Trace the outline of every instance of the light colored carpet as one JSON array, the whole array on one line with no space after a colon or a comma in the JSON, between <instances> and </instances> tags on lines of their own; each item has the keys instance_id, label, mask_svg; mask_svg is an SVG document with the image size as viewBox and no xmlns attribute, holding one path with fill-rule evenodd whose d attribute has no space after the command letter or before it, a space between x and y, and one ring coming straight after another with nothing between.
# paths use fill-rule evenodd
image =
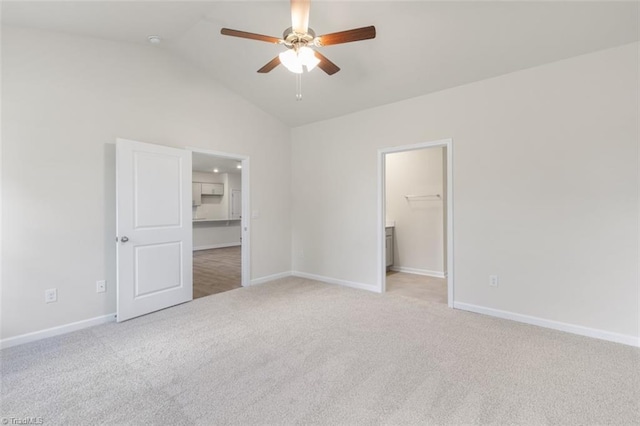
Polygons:
<instances>
[{"instance_id":1,"label":"light colored carpet","mask_svg":"<svg viewBox=\"0 0 640 426\"><path fill-rule=\"evenodd\" d=\"M436 303L447 304L448 300L447 287L447 280L442 278L437 278L421 275L391 271L386 273L386 290L389 294L409 297Z\"/></svg>"},{"instance_id":2,"label":"light colored carpet","mask_svg":"<svg viewBox=\"0 0 640 426\"><path fill-rule=\"evenodd\" d=\"M454 310L438 304L386 294L381 295L295 278L288 278L260 286L232 290L120 324L109 324L55 338L2 350L2 417L42 417L46 424L332 424L559 424L640 424L640 349Z\"/></svg>"}]
</instances>

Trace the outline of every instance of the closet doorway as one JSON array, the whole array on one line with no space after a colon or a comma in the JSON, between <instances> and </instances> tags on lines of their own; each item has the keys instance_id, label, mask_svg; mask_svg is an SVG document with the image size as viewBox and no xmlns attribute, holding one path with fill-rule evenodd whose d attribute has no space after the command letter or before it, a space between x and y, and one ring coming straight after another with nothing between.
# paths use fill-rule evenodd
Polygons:
<instances>
[{"instance_id":1,"label":"closet doorway","mask_svg":"<svg viewBox=\"0 0 640 426\"><path fill-rule=\"evenodd\" d=\"M453 278L452 144L451 139L383 149L378 151L379 169L379 290L436 303L443 303L453 308L454 291Z\"/></svg>"}]
</instances>

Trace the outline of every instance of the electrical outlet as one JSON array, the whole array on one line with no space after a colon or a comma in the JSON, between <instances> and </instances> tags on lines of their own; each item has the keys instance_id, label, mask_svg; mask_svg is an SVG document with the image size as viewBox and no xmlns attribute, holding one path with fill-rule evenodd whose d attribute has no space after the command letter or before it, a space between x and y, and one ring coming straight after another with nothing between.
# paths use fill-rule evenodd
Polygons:
<instances>
[{"instance_id":1,"label":"electrical outlet","mask_svg":"<svg viewBox=\"0 0 640 426\"><path fill-rule=\"evenodd\" d=\"M498 276L496 275L490 275L489 278L489 286L494 287L498 287Z\"/></svg>"},{"instance_id":2,"label":"electrical outlet","mask_svg":"<svg viewBox=\"0 0 640 426\"><path fill-rule=\"evenodd\" d=\"M51 289L45 290L45 303L50 303L57 302L57 290L58 289L55 288Z\"/></svg>"},{"instance_id":3,"label":"electrical outlet","mask_svg":"<svg viewBox=\"0 0 640 426\"><path fill-rule=\"evenodd\" d=\"M98 293L102 293L106 292L106 281L104 280L100 280L96 282L96 292Z\"/></svg>"},{"instance_id":4,"label":"electrical outlet","mask_svg":"<svg viewBox=\"0 0 640 426\"><path fill-rule=\"evenodd\" d=\"M299 251L299 257L300 259L304 259L305 256L304 251L305 250L301 249Z\"/></svg>"}]
</instances>

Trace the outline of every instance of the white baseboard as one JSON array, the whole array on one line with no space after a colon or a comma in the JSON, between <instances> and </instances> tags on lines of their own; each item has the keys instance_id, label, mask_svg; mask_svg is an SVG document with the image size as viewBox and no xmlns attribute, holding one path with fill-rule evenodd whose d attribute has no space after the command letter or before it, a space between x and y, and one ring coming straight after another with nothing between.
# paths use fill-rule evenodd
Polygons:
<instances>
[{"instance_id":1,"label":"white baseboard","mask_svg":"<svg viewBox=\"0 0 640 426\"><path fill-rule=\"evenodd\" d=\"M72 332L110 322L115 322L116 314L112 312L112 314L105 315L85 320L75 322L34 332L8 338L0 340L0 349L7 348L23 344Z\"/></svg>"},{"instance_id":2,"label":"white baseboard","mask_svg":"<svg viewBox=\"0 0 640 426\"><path fill-rule=\"evenodd\" d=\"M285 271L287 272L283 272L262 277L250 280L250 284L251 286L256 285L263 284L274 280L283 278L288 277L292 275L291 271Z\"/></svg>"},{"instance_id":3,"label":"white baseboard","mask_svg":"<svg viewBox=\"0 0 640 426\"><path fill-rule=\"evenodd\" d=\"M491 316L552 329L603 340L614 342L636 347L640 347L640 339L637 337L615 333L597 329L566 323L531 316L470 304L459 302L454 302L454 308L462 310Z\"/></svg>"},{"instance_id":4,"label":"white baseboard","mask_svg":"<svg viewBox=\"0 0 640 426\"><path fill-rule=\"evenodd\" d=\"M378 293L380 292L378 286L343 280L329 277L306 273L305 272L293 271L291 275L298 277L310 279L327 283L339 285L352 288L370 291Z\"/></svg>"},{"instance_id":5,"label":"white baseboard","mask_svg":"<svg viewBox=\"0 0 640 426\"><path fill-rule=\"evenodd\" d=\"M195 251L213 249L231 247L240 246L242 242L236 242L232 243L226 243L220 244L208 245L195 247L191 250Z\"/></svg>"},{"instance_id":6,"label":"white baseboard","mask_svg":"<svg viewBox=\"0 0 640 426\"><path fill-rule=\"evenodd\" d=\"M446 278L446 273L439 271L433 271L421 269L404 267L398 266L392 266L390 269L393 271L418 275L427 276L438 278Z\"/></svg>"}]
</instances>

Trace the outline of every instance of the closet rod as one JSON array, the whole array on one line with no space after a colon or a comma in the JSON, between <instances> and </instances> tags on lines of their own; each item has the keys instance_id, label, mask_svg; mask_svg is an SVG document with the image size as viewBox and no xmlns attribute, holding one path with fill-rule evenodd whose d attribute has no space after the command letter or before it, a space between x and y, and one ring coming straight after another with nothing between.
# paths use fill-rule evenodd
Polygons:
<instances>
[{"instance_id":1,"label":"closet rod","mask_svg":"<svg viewBox=\"0 0 640 426\"><path fill-rule=\"evenodd\" d=\"M440 199L442 195L438 194L429 194L427 195L406 195L404 196L407 200L419 198L432 198L434 197Z\"/></svg>"}]
</instances>

